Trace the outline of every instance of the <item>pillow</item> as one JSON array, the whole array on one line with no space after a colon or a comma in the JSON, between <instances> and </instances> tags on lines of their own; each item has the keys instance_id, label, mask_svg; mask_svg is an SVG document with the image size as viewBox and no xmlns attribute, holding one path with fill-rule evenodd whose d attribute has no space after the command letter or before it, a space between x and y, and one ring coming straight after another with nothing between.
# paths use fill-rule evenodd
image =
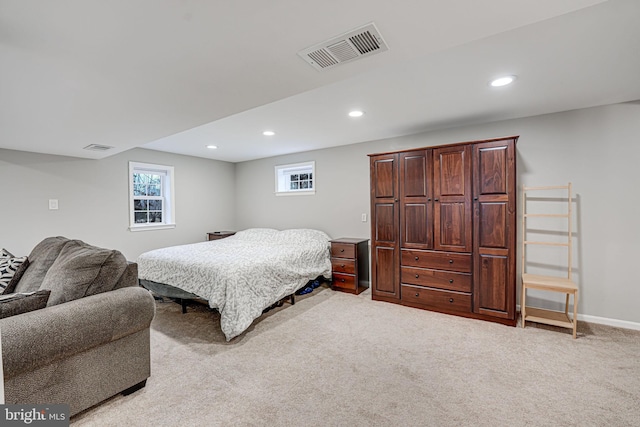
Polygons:
<instances>
[{"instance_id":1,"label":"pillow","mask_svg":"<svg viewBox=\"0 0 640 427\"><path fill-rule=\"evenodd\" d=\"M28 256L30 267L25 271L24 275L18 284L14 291L23 293L36 291L40 289L43 280L47 272L60 253L63 247L71 241L71 240L61 236L50 237L43 240L37 244Z\"/></svg>"},{"instance_id":2,"label":"pillow","mask_svg":"<svg viewBox=\"0 0 640 427\"><path fill-rule=\"evenodd\" d=\"M14 255L4 248L3 247L0 251L0 259L10 258L14 258Z\"/></svg>"},{"instance_id":3,"label":"pillow","mask_svg":"<svg viewBox=\"0 0 640 427\"><path fill-rule=\"evenodd\" d=\"M279 232L278 230L269 228L252 228L247 230L238 231L234 236L235 240L249 241L254 242L268 242L272 241Z\"/></svg>"},{"instance_id":4,"label":"pillow","mask_svg":"<svg viewBox=\"0 0 640 427\"><path fill-rule=\"evenodd\" d=\"M277 237L277 240L284 243L299 244L308 244L317 243L329 246L330 237L325 233L319 230L313 229L288 229L280 232Z\"/></svg>"},{"instance_id":5,"label":"pillow","mask_svg":"<svg viewBox=\"0 0 640 427\"><path fill-rule=\"evenodd\" d=\"M26 256L22 257L0 258L0 294L12 293L18 282L22 276L28 265L28 260Z\"/></svg>"},{"instance_id":6,"label":"pillow","mask_svg":"<svg viewBox=\"0 0 640 427\"><path fill-rule=\"evenodd\" d=\"M64 246L44 277L40 289L51 289L51 296L48 302L48 306L59 304L99 293L113 290L127 267L127 261L123 254L116 250L105 249L89 245L79 240L74 240L69 242Z\"/></svg>"},{"instance_id":7,"label":"pillow","mask_svg":"<svg viewBox=\"0 0 640 427\"><path fill-rule=\"evenodd\" d=\"M0 319L40 309L45 308L50 294L50 290L42 290L29 294L17 294L3 295L0 300Z\"/></svg>"}]
</instances>

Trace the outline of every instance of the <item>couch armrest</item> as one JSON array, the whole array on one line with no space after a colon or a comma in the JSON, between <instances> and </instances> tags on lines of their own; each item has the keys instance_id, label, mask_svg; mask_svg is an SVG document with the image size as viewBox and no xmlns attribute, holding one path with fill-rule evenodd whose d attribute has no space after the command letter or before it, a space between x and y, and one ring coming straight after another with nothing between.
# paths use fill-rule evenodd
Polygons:
<instances>
[{"instance_id":1,"label":"couch armrest","mask_svg":"<svg viewBox=\"0 0 640 427\"><path fill-rule=\"evenodd\" d=\"M23 372L30 371L86 350L108 343L150 327L155 311L154 299L147 290L137 287L126 287L34 311L6 318L0 320L0 330L2 337L2 356L5 378L10 378Z\"/></svg>"}]
</instances>

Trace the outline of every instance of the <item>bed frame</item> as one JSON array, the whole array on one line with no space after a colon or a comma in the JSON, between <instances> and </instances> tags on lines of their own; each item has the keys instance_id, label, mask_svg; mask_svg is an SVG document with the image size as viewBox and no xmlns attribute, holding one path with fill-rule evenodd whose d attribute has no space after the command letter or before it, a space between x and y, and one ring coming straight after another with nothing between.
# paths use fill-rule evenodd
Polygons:
<instances>
[{"instance_id":1,"label":"bed frame","mask_svg":"<svg viewBox=\"0 0 640 427\"><path fill-rule=\"evenodd\" d=\"M172 299L181 305L183 314L185 314L187 310L187 303L192 300L204 300L197 295L167 284L163 284L143 279L139 279L139 285L148 290L158 297ZM295 293L294 293L287 296L268 307L263 310L263 314L273 309L283 306L284 302L288 299L292 306L295 304Z\"/></svg>"}]
</instances>

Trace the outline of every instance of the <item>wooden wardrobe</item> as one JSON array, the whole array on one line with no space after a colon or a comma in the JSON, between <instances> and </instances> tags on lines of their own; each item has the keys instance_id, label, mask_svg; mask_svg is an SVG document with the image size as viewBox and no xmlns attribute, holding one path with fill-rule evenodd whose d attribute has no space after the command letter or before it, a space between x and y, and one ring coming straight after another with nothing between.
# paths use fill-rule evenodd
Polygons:
<instances>
[{"instance_id":1,"label":"wooden wardrobe","mask_svg":"<svg viewBox=\"0 0 640 427\"><path fill-rule=\"evenodd\" d=\"M457 315L493 321L516 326L516 195L515 146L518 136L468 142L370 155L371 190L372 264L371 286L373 299Z\"/></svg>"}]
</instances>

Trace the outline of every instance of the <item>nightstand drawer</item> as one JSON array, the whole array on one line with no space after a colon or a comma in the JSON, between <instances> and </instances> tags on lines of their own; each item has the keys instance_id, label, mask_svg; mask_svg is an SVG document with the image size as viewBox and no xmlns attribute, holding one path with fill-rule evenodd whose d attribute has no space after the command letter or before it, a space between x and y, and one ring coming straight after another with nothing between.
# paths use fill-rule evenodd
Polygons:
<instances>
[{"instance_id":1,"label":"nightstand drawer","mask_svg":"<svg viewBox=\"0 0 640 427\"><path fill-rule=\"evenodd\" d=\"M356 291L357 287L354 275L343 274L337 273L333 273L332 278L332 284L334 288L338 288L346 290Z\"/></svg>"},{"instance_id":2,"label":"nightstand drawer","mask_svg":"<svg viewBox=\"0 0 640 427\"><path fill-rule=\"evenodd\" d=\"M339 243L333 242L331 245L331 257L348 258L355 259L355 245L351 244Z\"/></svg>"},{"instance_id":3,"label":"nightstand drawer","mask_svg":"<svg viewBox=\"0 0 640 427\"><path fill-rule=\"evenodd\" d=\"M337 258L331 258L332 270L334 272L340 273L355 274L355 260L351 259Z\"/></svg>"}]
</instances>

